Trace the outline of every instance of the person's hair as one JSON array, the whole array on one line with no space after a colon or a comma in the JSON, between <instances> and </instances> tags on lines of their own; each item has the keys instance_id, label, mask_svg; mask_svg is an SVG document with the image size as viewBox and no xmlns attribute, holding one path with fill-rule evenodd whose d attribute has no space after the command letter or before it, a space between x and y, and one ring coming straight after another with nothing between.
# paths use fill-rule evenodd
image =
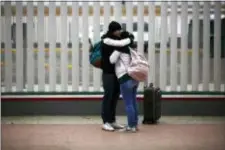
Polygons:
<instances>
[{"instance_id":1,"label":"person's hair","mask_svg":"<svg viewBox=\"0 0 225 150\"><path fill-rule=\"evenodd\" d=\"M108 27L108 32L111 32L112 33L118 30L121 30L122 28L120 24L121 23L115 22L117 21L114 21L110 22L110 23Z\"/></svg>"},{"instance_id":2,"label":"person's hair","mask_svg":"<svg viewBox=\"0 0 225 150\"><path fill-rule=\"evenodd\" d=\"M127 31L122 31L120 37L122 39L124 39L129 38L133 36L134 35L130 33ZM137 48L136 44L133 42L132 43L128 45L130 47L134 49L135 48Z\"/></svg>"},{"instance_id":3,"label":"person's hair","mask_svg":"<svg viewBox=\"0 0 225 150\"><path fill-rule=\"evenodd\" d=\"M126 31L122 31L120 36L121 38L122 39L129 38L130 34L130 33Z\"/></svg>"}]
</instances>

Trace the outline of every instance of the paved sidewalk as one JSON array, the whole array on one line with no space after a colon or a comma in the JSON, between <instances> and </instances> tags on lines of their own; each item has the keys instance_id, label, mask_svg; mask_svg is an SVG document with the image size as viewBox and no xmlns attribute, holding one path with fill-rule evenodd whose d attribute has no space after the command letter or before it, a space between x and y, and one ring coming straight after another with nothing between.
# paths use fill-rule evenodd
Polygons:
<instances>
[{"instance_id":1,"label":"paved sidewalk","mask_svg":"<svg viewBox=\"0 0 225 150\"><path fill-rule=\"evenodd\" d=\"M101 121L100 117L95 117L91 116L89 117L57 116L53 117L47 116L36 116L32 117L2 117L2 137L1 146L2 150L117 150L192 150L224 150L225 146L225 117L163 117L158 125L139 125L140 131L136 133L106 132L101 129ZM126 123L126 117L123 116L118 117L118 122L122 123Z\"/></svg>"},{"instance_id":2,"label":"paved sidewalk","mask_svg":"<svg viewBox=\"0 0 225 150\"><path fill-rule=\"evenodd\" d=\"M5 124L101 124L102 122L100 117L98 116L28 116L20 116L14 117L2 117L2 123ZM187 116L163 116L160 120L159 124L221 124L225 123L225 117L203 117L197 116L199 117ZM117 116L117 121L125 125L126 121L126 117L124 116ZM142 115L139 119L140 124L143 119Z\"/></svg>"}]
</instances>

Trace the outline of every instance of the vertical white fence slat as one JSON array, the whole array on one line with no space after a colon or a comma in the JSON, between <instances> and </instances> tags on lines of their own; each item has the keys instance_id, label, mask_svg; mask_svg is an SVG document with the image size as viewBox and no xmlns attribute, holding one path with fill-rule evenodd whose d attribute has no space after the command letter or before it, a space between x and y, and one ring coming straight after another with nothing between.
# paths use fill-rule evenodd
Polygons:
<instances>
[{"instance_id":1,"label":"vertical white fence slat","mask_svg":"<svg viewBox=\"0 0 225 150\"><path fill-rule=\"evenodd\" d=\"M48 28L49 46L49 77L50 91L55 91L56 89L56 15L56 7L55 2L49 2L49 19Z\"/></svg>"},{"instance_id":2,"label":"vertical white fence slat","mask_svg":"<svg viewBox=\"0 0 225 150\"><path fill-rule=\"evenodd\" d=\"M105 1L104 4L104 32L107 32L110 19L110 3Z\"/></svg>"},{"instance_id":3,"label":"vertical white fence slat","mask_svg":"<svg viewBox=\"0 0 225 150\"><path fill-rule=\"evenodd\" d=\"M194 2L193 5L193 22L192 39L192 45L193 43L192 48L192 91L196 91L198 90L199 78L199 2Z\"/></svg>"},{"instance_id":4,"label":"vertical white fence slat","mask_svg":"<svg viewBox=\"0 0 225 150\"><path fill-rule=\"evenodd\" d=\"M67 37L67 4L64 0L64 2L61 2L61 90L63 91L67 91L68 83L68 54Z\"/></svg>"},{"instance_id":5,"label":"vertical white fence slat","mask_svg":"<svg viewBox=\"0 0 225 150\"><path fill-rule=\"evenodd\" d=\"M177 51L178 53L177 48L177 2L172 2L172 11L170 19L171 23L170 22L171 28L171 38L170 53L171 51L170 55L171 59L170 60L171 64L170 62L170 79L171 91L176 91L177 89Z\"/></svg>"},{"instance_id":6,"label":"vertical white fence slat","mask_svg":"<svg viewBox=\"0 0 225 150\"><path fill-rule=\"evenodd\" d=\"M88 36L89 38L88 33L88 28L89 24L88 23L88 19L87 19L89 15L88 14L89 10L88 12L88 2L82 2L82 28L83 26L82 31L82 85L83 91L88 91L89 89L89 60L88 62L89 55L89 51Z\"/></svg>"},{"instance_id":7,"label":"vertical white fence slat","mask_svg":"<svg viewBox=\"0 0 225 150\"><path fill-rule=\"evenodd\" d=\"M126 30L130 32L133 32L133 6L132 2L126 2L126 18L127 16Z\"/></svg>"},{"instance_id":8,"label":"vertical white fence slat","mask_svg":"<svg viewBox=\"0 0 225 150\"><path fill-rule=\"evenodd\" d=\"M49 43L48 34L47 30L48 32L48 23L49 19L48 21L48 16L44 15L44 41L45 43ZM48 63L47 59L46 58L46 63ZM44 7L46 7L46 4L44 4ZM49 8L49 7L48 6L48 8Z\"/></svg>"},{"instance_id":9,"label":"vertical white fence slat","mask_svg":"<svg viewBox=\"0 0 225 150\"><path fill-rule=\"evenodd\" d=\"M100 41L100 2L94 2L94 18L93 22L94 32L94 43L95 43L99 41ZM94 82L93 80L94 85L94 89L95 91L99 91L100 89L100 84L101 74L101 70L99 69L97 69L93 67L94 71Z\"/></svg>"},{"instance_id":10,"label":"vertical white fence slat","mask_svg":"<svg viewBox=\"0 0 225 150\"><path fill-rule=\"evenodd\" d=\"M11 7L11 2L5 2L4 6L5 16L5 30L4 28L5 34L5 42L4 40L5 46L4 50L5 54L5 60L4 58L5 64L4 62L5 68L5 73L4 77L5 81L5 91L7 92L11 92L12 90L12 50L11 33L11 14L12 16Z\"/></svg>"},{"instance_id":11,"label":"vertical white fence slat","mask_svg":"<svg viewBox=\"0 0 225 150\"><path fill-rule=\"evenodd\" d=\"M39 49L38 54L38 90L41 91L45 91L45 70L44 66L45 62L45 54L44 49L45 51L44 44L44 2L38 2L38 34L37 32L38 36L38 51Z\"/></svg>"},{"instance_id":12,"label":"vertical white fence slat","mask_svg":"<svg viewBox=\"0 0 225 150\"><path fill-rule=\"evenodd\" d=\"M138 33L137 36L138 34L137 39L138 37L137 41L137 45L138 51L142 54L144 54L144 37L143 39L144 33L144 2L138 2L138 19L137 17L138 21L137 26ZM144 87L144 83L140 83L138 90L143 91Z\"/></svg>"},{"instance_id":13,"label":"vertical white fence slat","mask_svg":"<svg viewBox=\"0 0 225 150\"><path fill-rule=\"evenodd\" d=\"M114 13L115 21L119 22L120 23L121 23L121 19L122 11L121 2L117 1L118 2L113 2L115 3L114 8Z\"/></svg>"},{"instance_id":14,"label":"vertical white fence slat","mask_svg":"<svg viewBox=\"0 0 225 150\"><path fill-rule=\"evenodd\" d=\"M22 2L16 2L16 90L18 91L22 91L23 87L23 81L24 77L23 72L23 60L24 62L23 55L23 45L22 24L22 12L23 14L22 9Z\"/></svg>"},{"instance_id":15,"label":"vertical white fence slat","mask_svg":"<svg viewBox=\"0 0 225 150\"><path fill-rule=\"evenodd\" d=\"M148 83L152 83L155 84L155 6L154 2L149 2L149 8L148 6L149 11L149 15L148 22L149 22L148 27L149 30L148 35L148 61L150 65L150 71L148 77Z\"/></svg>"},{"instance_id":16,"label":"vertical white fence slat","mask_svg":"<svg viewBox=\"0 0 225 150\"><path fill-rule=\"evenodd\" d=\"M138 51L142 53L143 55L144 51L144 38L143 40L144 33L144 2L138 2L138 23L137 27L138 33L138 40L137 38L138 44L137 42L138 46Z\"/></svg>"},{"instance_id":17,"label":"vertical white fence slat","mask_svg":"<svg viewBox=\"0 0 225 150\"><path fill-rule=\"evenodd\" d=\"M210 3L208 2L204 2L204 5L203 20L204 18L203 23L203 91L209 91L209 86L210 64Z\"/></svg>"},{"instance_id":18,"label":"vertical white fence slat","mask_svg":"<svg viewBox=\"0 0 225 150\"><path fill-rule=\"evenodd\" d=\"M166 86L166 74L167 76L166 70L167 66L166 62L167 62L166 58L167 44L168 39L167 38L167 2L162 2L161 7L161 34L160 51L160 88L163 90L165 90Z\"/></svg>"},{"instance_id":19,"label":"vertical white fence slat","mask_svg":"<svg viewBox=\"0 0 225 150\"><path fill-rule=\"evenodd\" d=\"M61 25L61 21L59 16L57 16L56 19L56 25L57 23L56 27L57 33L55 34L57 34L56 38L56 42L59 43L60 43L60 38L61 40L60 36L61 37L60 27Z\"/></svg>"},{"instance_id":20,"label":"vertical white fence slat","mask_svg":"<svg viewBox=\"0 0 225 150\"><path fill-rule=\"evenodd\" d=\"M221 81L221 50L221 2L215 2L214 10L215 12L214 35L214 90L216 91L220 91Z\"/></svg>"},{"instance_id":21,"label":"vertical white fence slat","mask_svg":"<svg viewBox=\"0 0 225 150\"><path fill-rule=\"evenodd\" d=\"M80 52L79 43L79 13L78 15L79 7L78 2L72 2L72 29L71 27L72 35L72 89L73 91L77 91L79 90L79 86L80 68L79 63L80 57L80 55L79 50Z\"/></svg>"},{"instance_id":22,"label":"vertical white fence slat","mask_svg":"<svg viewBox=\"0 0 225 150\"><path fill-rule=\"evenodd\" d=\"M183 91L187 90L188 76L188 60L187 62L188 54L187 39L188 25L188 3L186 2L182 2L181 11L181 66L180 68L181 76L180 80L181 79L180 83L181 85L181 91Z\"/></svg>"},{"instance_id":23,"label":"vertical white fence slat","mask_svg":"<svg viewBox=\"0 0 225 150\"><path fill-rule=\"evenodd\" d=\"M34 38L33 32L34 34L33 12L33 2L28 2L27 5L27 71L28 69L27 74L27 90L29 91L33 91L34 87L34 57L33 48L34 50L33 45L34 40L33 36Z\"/></svg>"}]
</instances>

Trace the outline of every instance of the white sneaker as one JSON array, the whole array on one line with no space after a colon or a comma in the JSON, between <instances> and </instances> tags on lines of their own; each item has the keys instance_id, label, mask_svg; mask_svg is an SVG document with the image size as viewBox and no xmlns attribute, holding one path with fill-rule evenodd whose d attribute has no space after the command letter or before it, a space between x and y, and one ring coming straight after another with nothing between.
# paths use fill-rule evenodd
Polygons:
<instances>
[{"instance_id":1,"label":"white sneaker","mask_svg":"<svg viewBox=\"0 0 225 150\"><path fill-rule=\"evenodd\" d=\"M128 126L118 131L122 132L126 132L133 133L137 132L137 128L133 127L130 127Z\"/></svg>"},{"instance_id":2,"label":"white sneaker","mask_svg":"<svg viewBox=\"0 0 225 150\"><path fill-rule=\"evenodd\" d=\"M111 126L115 129L123 129L125 127L121 125L116 123L116 122L112 123Z\"/></svg>"},{"instance_id":3,"label":"white sneaker","mask_svg":"<svg viewBox=\"0 0 225 150\"><path fill-rule=\"evenodd\" d=\"M104 125L103 123L102 129L106 131L114 131L115 129L110 125L112 124L106 123Z\"/></svg>"}]
</instances>

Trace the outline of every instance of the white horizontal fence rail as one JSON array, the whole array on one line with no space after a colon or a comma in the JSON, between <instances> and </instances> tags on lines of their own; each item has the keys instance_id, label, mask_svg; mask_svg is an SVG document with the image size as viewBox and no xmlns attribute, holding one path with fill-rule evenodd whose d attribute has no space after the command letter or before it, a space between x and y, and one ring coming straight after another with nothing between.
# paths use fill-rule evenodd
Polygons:
<instances>
[{"instance_id":1,"label":"white horizontal fence rail","mask_svg":"<svg viewBox=\"0 0 225 150\"><path fill-rule=\"evenodd\" d=\"M41 92L70 91L76 92L83 91L87 92L92 91L103 91L102 86L101 77L102 71L91 66L89 62L89 40L94 44L100 40L102 35L107 32L110 21L114 20L119 22L130 32L134 33L138 51L147 57L150 66L150 70L147 84L152 83L156 86L160 87L163 91L225 91L225 72L225 57L221 57L224 52L224 45L221 39L224 35L221 28L224 27L225 9L224 2L194 2L190 4L189 2L159 2L141 2L137 3L131 2L125 2L125 4L118 2L89 2L60 2L60 6L57 2L1 2L1 67L2 92L30 92L37 91ZM138 90L143 91L143 83L141 83Z\"/></svg>"}]
</instances>

